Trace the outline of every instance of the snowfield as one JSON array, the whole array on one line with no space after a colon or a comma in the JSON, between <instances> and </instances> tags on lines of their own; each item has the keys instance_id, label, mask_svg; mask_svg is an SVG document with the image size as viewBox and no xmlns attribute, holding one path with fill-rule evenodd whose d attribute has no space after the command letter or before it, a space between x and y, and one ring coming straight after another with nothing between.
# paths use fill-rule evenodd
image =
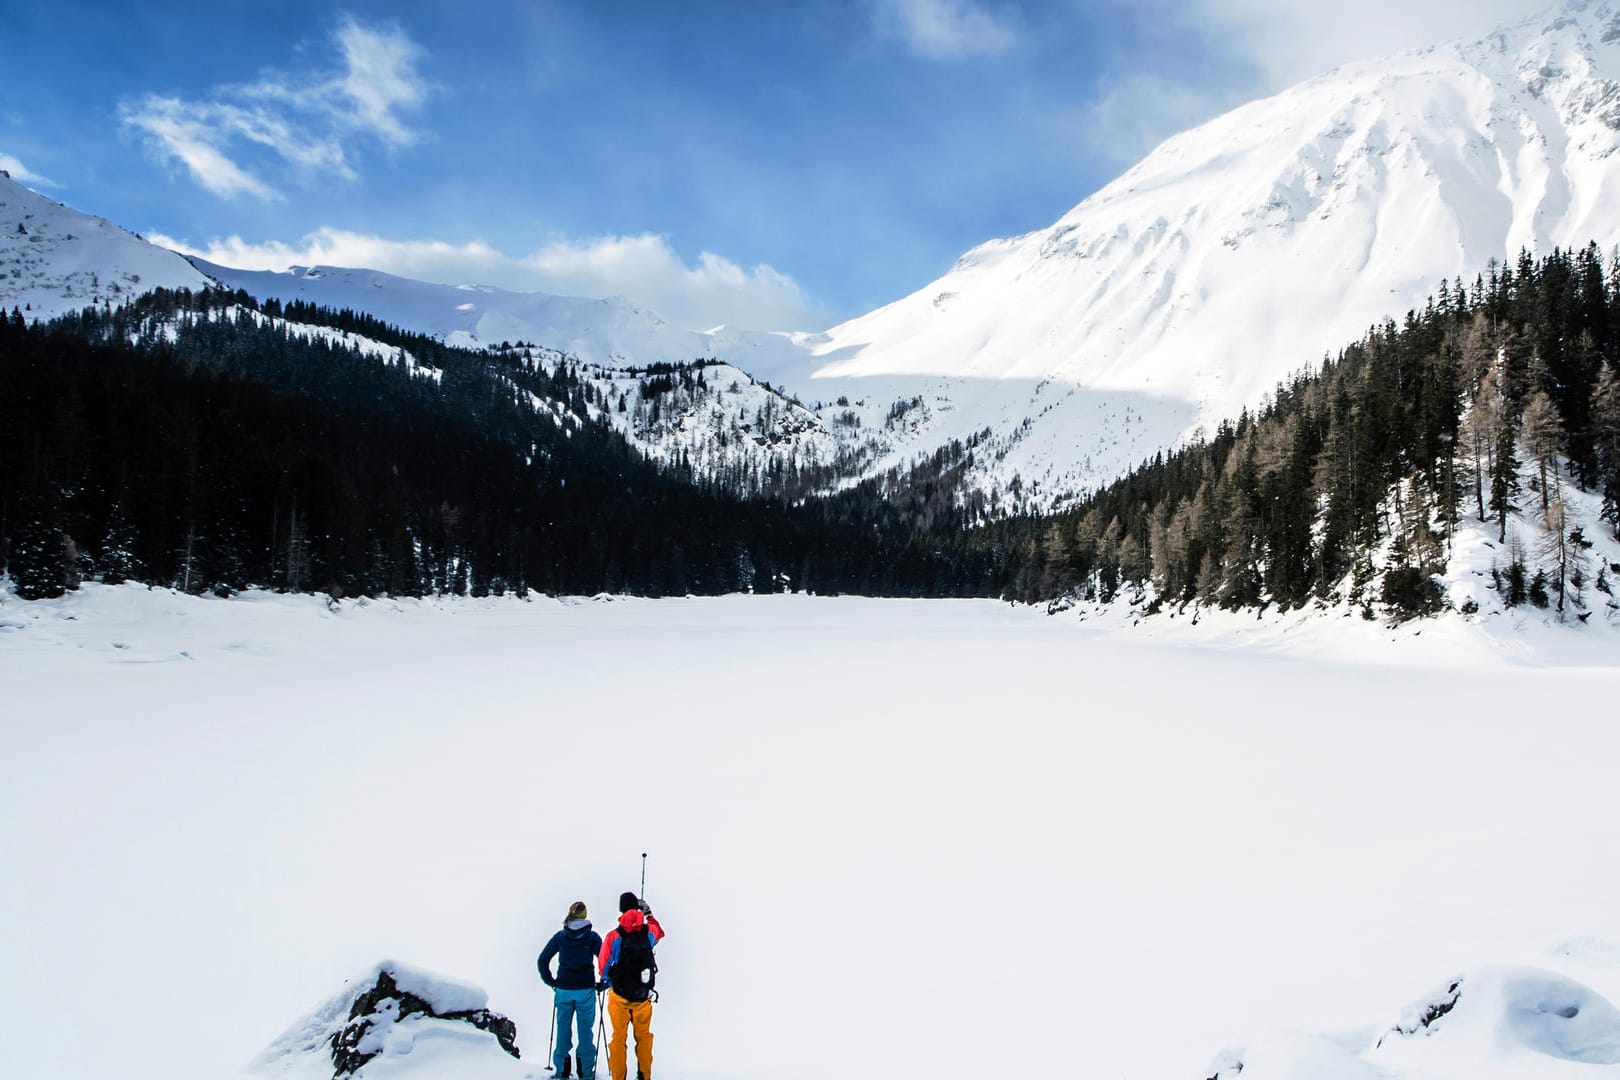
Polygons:
<instances>
[{"instance_id":1,"label":"snowfield","mask_svg":"<svg viewBox=\"0 0 1620 1080\"><path fill-rule=\"evenodd\" d=\"M341 603L271 595L201 600L138 587L89 587L63 600L26 604L0 593L0 925L0 1055L10 1075L136 1080L320 1074L320 1059L269 1053L320 1020L323 1001L387 957L475 984L518 1025L521 1063L500 1056L487 1036L425 1021L395 1034L366 1077L542 1076L551 1004L533 961L572 899L585 898L600 929L650 851L647 895L670 934L661 952L657 1076L670 1080L1026 1074L1199 1080L1244 1063L1244 1080L1615 1076L1620 981L1620 823L1613 634L1449 618L1393 629L1360 620L1163 620L1151 635L1000 604L784 597ZM1461 997L1433 1026L1390 1036L1417 1005L1461 977Z\"/></svg>"}]
</instances>

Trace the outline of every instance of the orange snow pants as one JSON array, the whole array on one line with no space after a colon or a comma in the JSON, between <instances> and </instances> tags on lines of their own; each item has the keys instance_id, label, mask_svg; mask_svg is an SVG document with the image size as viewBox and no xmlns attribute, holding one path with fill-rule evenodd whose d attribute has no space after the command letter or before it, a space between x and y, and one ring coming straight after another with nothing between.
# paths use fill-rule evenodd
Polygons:
<instances>
[{"instance_id":1,"label":"orange snow pants","mask_svg":"<svg viewBox=\"0 0 1620 1080\"><path fill-rule=\"evenodd\" d=\"M640 1074L648 1080L652 1078L653 1036L650 1027L653 1005L651 1001L630 1002L611 990L607 993L607 1012L612 1028L608 1050L609 1070L612 1080L627 1080L627 1037L633 1025L635 1036L637 1065Z\"/></svg>"}]
</instances>

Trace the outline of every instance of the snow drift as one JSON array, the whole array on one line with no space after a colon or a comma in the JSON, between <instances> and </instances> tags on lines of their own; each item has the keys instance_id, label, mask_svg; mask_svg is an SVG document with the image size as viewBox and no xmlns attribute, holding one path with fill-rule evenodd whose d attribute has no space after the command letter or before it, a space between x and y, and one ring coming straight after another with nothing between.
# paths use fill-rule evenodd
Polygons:
<instances>
[{"instance_id":1,"label":"snow drift","mask_svg":"<svg viewBox=\"0 0 1620 1080\"><path fill-rule=\"evenodd\" d=\"M1408 1008L1399 1021L1369 1045L1353 1034L1335 1038L1284 1032L1264 1033L1240 1050L1229 1050L1215 1059L1212 1080L1317 1080L1519 1080L1526 1077L1548 1080L1582 1077L1596 1079L1620 1076L1620 1012L1607 998L1573 978L1537 967L1486 967L1453 980Z\"/></svg>"}]
</instances>

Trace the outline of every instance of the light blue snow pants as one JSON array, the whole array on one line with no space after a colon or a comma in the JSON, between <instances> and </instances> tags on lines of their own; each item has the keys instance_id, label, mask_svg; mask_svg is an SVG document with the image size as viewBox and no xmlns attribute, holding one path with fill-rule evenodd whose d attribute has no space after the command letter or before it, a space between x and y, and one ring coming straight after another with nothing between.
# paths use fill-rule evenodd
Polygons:
<instances>
[{"instance_id":1,"label":"light blue snow pants","mask_svg":"<svg viewBox=\"0 0 1620 1080\"><path fill-rule=\"evenodd\" d=\"M556 1044L553 1061L555 1075L561 1076L565 1061L573 1047L573 1029L577 1030L579 1047L574 1077L593 1077L595 1072L597 1049L594 1044L593 1034L596 1012L596 994L593 989L571 990L558 988L554 991L556 1012Z\"/></svg>"}]
</instances>

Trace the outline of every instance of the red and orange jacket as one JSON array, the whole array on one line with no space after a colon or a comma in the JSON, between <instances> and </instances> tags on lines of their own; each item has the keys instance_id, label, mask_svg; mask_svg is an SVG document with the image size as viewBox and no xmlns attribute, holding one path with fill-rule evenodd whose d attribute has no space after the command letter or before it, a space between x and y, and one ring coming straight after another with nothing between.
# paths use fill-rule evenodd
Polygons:
<instances>
[{"instance_id":1,"label":"red and orange jacket","mask_svg":"<svg viewBox=\"0 0 1620 1080\"><path fill-rule=\"evenodd\" d=\"M633 909L620 915L617 927L606 935L599 956L598 970L602 979L608 979L610 971L619 958L621 932L636 932L646 927L651 943L655 946L665 935L656 918L637 909Z\"/></svg>"}]
</instances>

